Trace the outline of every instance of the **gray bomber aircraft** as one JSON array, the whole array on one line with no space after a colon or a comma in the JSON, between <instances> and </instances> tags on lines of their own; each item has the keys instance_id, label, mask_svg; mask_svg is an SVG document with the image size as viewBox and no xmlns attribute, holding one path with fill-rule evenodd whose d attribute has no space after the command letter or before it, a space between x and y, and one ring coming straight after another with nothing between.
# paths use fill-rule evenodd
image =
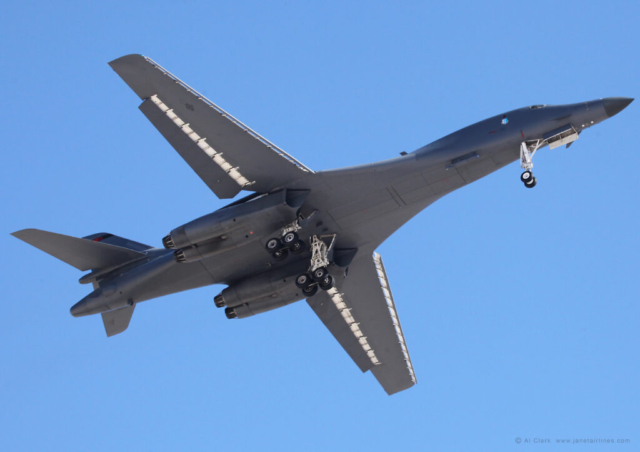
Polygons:
<instances>
[{"instance_id":1,"label":"gray bomber aircraft","mask_svg":"<svg viewBox=\"0 0 640 452\"><path fill-rule=\"evenodd\" d=\"M564 105L534 105L494 116L457 131L419 149L382 162L316 173L218 107L151 59L140 55L128 55L112 61L110 65L142 101L140 110L204 182L221 199L233 198L242 190L253 193L222 208L172 230L162 241L164 248L154 248L104 232L79 238L28 228L12 235L87 273L79 279L81 284L92 283L95 290L71 308L73 317L101 314L108 337L126 330L137 303L181 291L214 284L228 285L214 300L229 319L250 317L304 299L363 373L370 370L389 395L411 387L417 382L384 266L376 248L408 220L440 198L519 159L523 170L521 181L530 189L538 183L531 172L533 155L542 147L570 146L584 130L620 112L634 100L629 98L615 97Z\"/></svg>"}]
</instances>

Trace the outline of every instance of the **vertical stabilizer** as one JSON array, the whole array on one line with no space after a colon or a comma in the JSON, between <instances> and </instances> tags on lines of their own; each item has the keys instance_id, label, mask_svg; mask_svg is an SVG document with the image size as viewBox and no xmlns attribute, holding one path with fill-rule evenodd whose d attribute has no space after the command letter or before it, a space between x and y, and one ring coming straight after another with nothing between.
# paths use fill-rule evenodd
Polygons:
<instances>
[{"instance_id":1,"label":"vertical stabilizer","mask_svg":"<svg viewBox=\"0 0 640 452\"><path fill-rule=\"evenodd\" d=\"M135 307L135 303L134 305L107 312L101 314L107 336L110 337L123 332L128 328Z\"/></svg>"}]
</instances>

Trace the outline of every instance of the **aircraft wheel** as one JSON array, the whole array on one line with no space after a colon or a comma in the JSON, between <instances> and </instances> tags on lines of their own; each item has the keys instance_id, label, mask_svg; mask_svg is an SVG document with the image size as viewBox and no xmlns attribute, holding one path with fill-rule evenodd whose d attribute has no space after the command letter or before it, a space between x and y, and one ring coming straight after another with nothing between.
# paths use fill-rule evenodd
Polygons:
<instances>
[{"instance_id":1,"label":"aircraft wheel","mask_svg":"<svg viewBox=\"0 0 640 452\"><path fill-rule=\"evenodd\" d=\"M302 289L302 291L305 297L309 298L315 295L318 291L318 285L311 285Z\"/></svg>"},{"instance_id":2,"label":"aircraft wheel","mask_svg":"<svg viewBox=\"0 0 640 452\"><path fill-rule=\"evenodd\" d=\"M283 260L287 258L289 253L288 249L279 249L273 253L273 257L277 260Z\"/></svg>"},{"instance_id":3,"label":"aircraft wheel","mask_svg":"<svg viewBox=\"0 0 640 452\"><path fill-rule=\"evenodd\" d=\"M531 171L524 171L521 176L521 180L523 183L527 183L530 182L533 177L533 175Z\"/></svg>"},{"instance_id":4,"label":"aircraft wheel","mask_svg":"<svg viewBox=\"0 0 640 452\"><path fill-rule=\"evenodd\" d=\"M301 240L299 240L295 242L290 247L291 252L295 254L301 253L305 248L305 242Z\"/></svg>"},{"instance_id":5,"label":"aircraft wheel","mask_svg":"<svg viewBox=\"0 0 640 452\"><path fill-rule=\"evenodd\" d=\"M328 272L326 268L324 267L320 267L313 271L312 275L311 275L314 280L316 281L320 281L322 280L327 276Z\"/></svg>"},{"instance_id":6,"label":"aircraft wheel","mask_svg":"<svg viewBox=\"0 0 640 452\"><path fill-rule=\"evenodd\" d=\"M295 283L298 288L304 288L311 282L311 278L309 275L305 273L300 275L296 278Z\"/></svg>"},{"instance_id":7,"label":"aircraft wheel","mask_svg":"<svg viewBox=\"0 0 640 452\"><path fill-rule=\"evenodd\" d=\"M530 181L525 183L525 187L530 188L531 188L535 187L537 183L537 180L534 176Z\"/></svg>"},{"instance_id":8,"label":"aircraft wheel","mask_svg":"<svg viewBox=\"0 0 640 452\"><path fill-rule=\"evenodd\" d=\"M292 231L287 233L283 236L282 241L284 244L288 246L294 244L298 239L298 235L297 233Z\"/></svg>"},{"instance_id":9,"label":"aircraft wheel","mask_svg":"<svg viewBox=\"0 0 640 452\"><path fill-rule=\"evenodd\" d=\"M237 318L237 315L234 308L225 308L225 314L228 319L232 319Z\"/></svg>"},{"instance_id":10,"label":"aircraft wheel","mask_svg":"<svg viewBox=\"0 0 640 452\"><path fill-rule=\"evenodd\" d=\"M335 283L334 279L331 275L327 275L326 277L319 282L319 285L322 290L328 290L334 287Z\"/></svg>"},{"instance_id":11,"label":"aircraft wheel","mask_svg":"<svg viewBox=\"0 0 640 452\"><path fill-rule=\"evenodd\" d=\"M272 253L278 250L282 247L282 242L277 238L270 238L266 243L265 247L268 251Z\"/></svg>"},{"instance_id":12,"label":"aircraft wheel","mask_svg":"<svg viewBox=\"0 0 640 452\"><path fill-rule=\"evenodd\" d=\"M526 184L528 182L533 178L533 173L530 171L526 171L520 175L520 180Z\"/></svg>"}]
</instances>

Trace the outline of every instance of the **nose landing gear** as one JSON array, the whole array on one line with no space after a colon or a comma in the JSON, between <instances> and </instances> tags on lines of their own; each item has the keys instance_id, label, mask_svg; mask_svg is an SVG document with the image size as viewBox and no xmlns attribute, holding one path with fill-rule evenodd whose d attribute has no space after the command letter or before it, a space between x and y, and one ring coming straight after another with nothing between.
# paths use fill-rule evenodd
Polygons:
<instances>
[{"instance_id":1,"label":"nose landing gear","mask_svg":"<svg viewBox=\"0 0 640 452\"><path fill-rule=\"evenodd\" d=\"M542 140L537 140L534 142L530 142L528 145L527 142L522 142L520 148L520 161L521 167L525 170L521 176L521 180L526 188L532 188L536 186L537 180L531 171L533 167L532 159L537 150L541 148L546 143Z\"/></svg>"},{"instance_id":2,"label":"nose landing gear","mask_svg":"<svg viewBox=\"0 0 640 452\"><path fill-rule=\"evenodd\" d=\"M537 184L537 180L533 175L531 171L527 170L528 171L523 172L521 176L521 180L527 188L532 188Z\"/></svg>"}]
</instances>

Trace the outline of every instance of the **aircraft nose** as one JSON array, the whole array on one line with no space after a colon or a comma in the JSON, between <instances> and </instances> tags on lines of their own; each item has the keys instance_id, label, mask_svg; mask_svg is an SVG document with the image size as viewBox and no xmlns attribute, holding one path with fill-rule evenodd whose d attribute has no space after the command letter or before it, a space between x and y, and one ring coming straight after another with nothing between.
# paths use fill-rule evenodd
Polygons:
<instances>
[{"instance_id":1,"label":"aircraft nose","mask_svg":"<svg viewBox=\"0 0 640 452\"><path fill-rule=\"evenodd\" d=\"M603 103L606 114L610 117L615 115L627 107L634 99L625 97L611 97L603 99Z\"/></svg>"}]
</instances>

